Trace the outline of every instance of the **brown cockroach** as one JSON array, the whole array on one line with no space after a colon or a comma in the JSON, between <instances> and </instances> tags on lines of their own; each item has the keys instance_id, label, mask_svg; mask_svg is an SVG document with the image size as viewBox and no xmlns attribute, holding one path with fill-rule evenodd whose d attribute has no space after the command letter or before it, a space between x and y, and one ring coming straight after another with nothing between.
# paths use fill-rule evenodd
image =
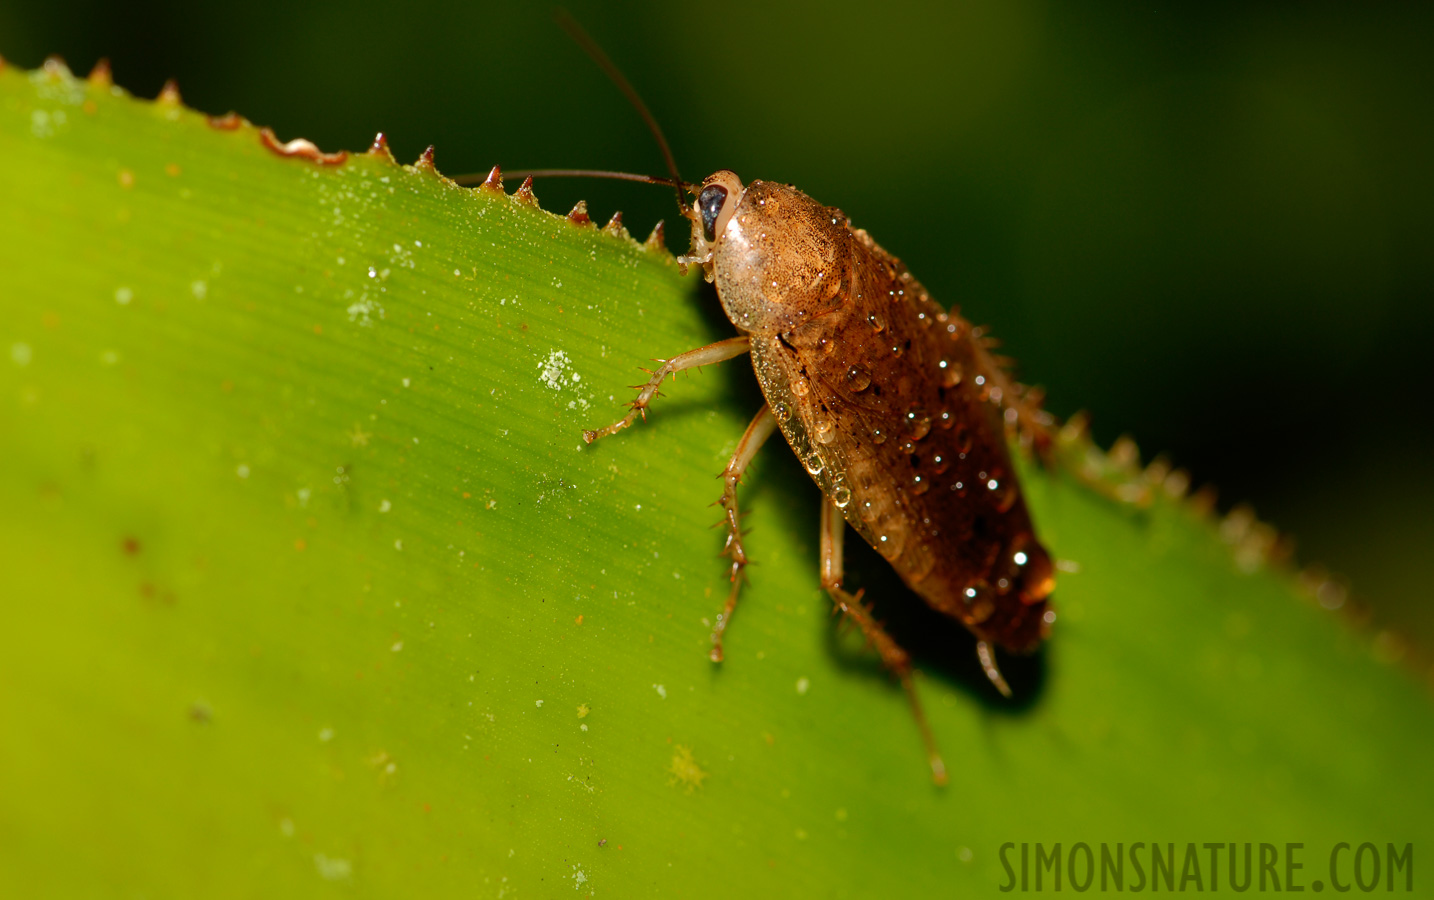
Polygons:
<instances>
[{"instance_id":1,"label":"brown cockroach","mask_svg":"<svg viewBox=\"0 0 1434 900\"><path fill-rule=\"evenodd\" d=\"M645 413L665 378L677 372L749 354L766 403L750 422L722 476L731 590L712 633L711 660L719 663L748 559L740 532L736 487L756 451L778 428L822 492L820 579L838 611L856 623L909 696L937 783L948 777L914 690L912 661L856 596L843 589L843 535L848 524L882 555L929 606L958 620L977 636L977 654L988 678L1005 696L1011 693L996 664L993 646L1022 655L1038 648L1056 615L1049 607L1054 565L1035 534L1008 450L1007 429L1016 430L1043 452L1049 446L1051 419L990 352L992 342L958 314L942 309L899 261L836 208L824 206L792 186L759 180L743 184L732 171L720 170L696 185L683 182L662 132L636 93L597 46L570 19L561 23L628 95L653 131L668 163L671 179L566 170L530 174L604 175L673 185L691 230L691 248L678 264L700 266L740 335L662 360L620 421L583 434L588 444L626 428Z\"/></svg>"}]
</instances>

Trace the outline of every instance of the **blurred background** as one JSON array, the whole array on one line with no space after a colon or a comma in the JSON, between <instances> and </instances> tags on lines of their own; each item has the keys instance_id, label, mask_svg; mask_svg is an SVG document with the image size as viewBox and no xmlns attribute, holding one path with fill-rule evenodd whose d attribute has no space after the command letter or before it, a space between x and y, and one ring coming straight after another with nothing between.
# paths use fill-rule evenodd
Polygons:
<instances>
[{"instance_id":1,"label":"blurred background","mask_svg":"<svg viewBox=\"0 0 1434 900\"><path fill-rule=\"evenodd\" d=\"M708 3L569 2L569 8L632 79L664 126L687 178L721 168L793 184L846 212L907 263L939 300L990 326L1059 416L1088 409L1101 444L1130 432L1147 458L1159 451L1219 490L1221 510L1243 500L1296 541L1298 559L1341 572L1380 621L1434 648L1434 607L1424 567L1434 546L1434 163L1434 5L1211 2L1151 5L1043 0L943 4L833 0L803 9L747 0ZM173 76L189 106L214 114L234 110L286 138L309 137L325 149L362 149L382 130L401 162L433 143L445 174L558 165L662 173L661 155L628 102L554 24L547 4L370 0L244 3L0 1L0 56L28 68L57 52L81 73L105 55L121 87L150 98ZM619 208L640 240L658 218L674 219L670 192L636 185L547 181L537 191L545 207L560 212L585 197L599 222Z\"/></svg>"}]
</instances>

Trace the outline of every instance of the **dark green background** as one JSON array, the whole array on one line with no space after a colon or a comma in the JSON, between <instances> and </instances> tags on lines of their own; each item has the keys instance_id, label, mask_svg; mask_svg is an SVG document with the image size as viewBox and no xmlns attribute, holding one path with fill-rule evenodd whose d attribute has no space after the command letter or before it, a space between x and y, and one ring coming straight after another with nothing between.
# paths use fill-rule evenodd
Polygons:
<instances>
[{"instance_id":1,"label":"dark green background","mask_svg":"<svg viewBox=\"0 0 1434 900\"><path fill-rule=\"evenodd\" d=\"M1434 542L1430 338L1434 333L1434 65L1434 13L1429 6L1346 8L1339 4L827 3L807 8L732 1L724 4L572 3L571 8L641 89L666 128L688 178L719 168L792 183L847 212L908 264L933 292L1003 338L1027 379L1047 386L1055 413L1089 409L1102 442L1126 431L1219 487L1224 507L1241 498L1299 540L1299 557L1345 572L1382 619L1434 640L1424 559ZM308 136L326 149L361 148L381 129L403 161L434 143L441 170L453 174L503 166L579 166L660 172L662 160L627 102L553 24L548 5L350 0L302 6L265 0L211 7L189 3L21 3L0 1L0 54L24 67L59 52L80 72L107 55L122 86L147 97L174 76L188 104L213 113L233 109L287 137ZM641 186L546 182L538 194L551 209L588 197L596 219L621 206L634 233L673 213L670 194Z\"/></svg>"}]
</instances>

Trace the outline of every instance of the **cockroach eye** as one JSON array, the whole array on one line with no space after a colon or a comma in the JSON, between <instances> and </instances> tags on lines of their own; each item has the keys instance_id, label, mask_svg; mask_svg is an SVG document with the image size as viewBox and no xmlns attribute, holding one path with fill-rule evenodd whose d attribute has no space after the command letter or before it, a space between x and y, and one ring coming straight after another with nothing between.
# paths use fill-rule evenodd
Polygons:
<instances>
[{"instance_id":1,"label":"cockroach eye","mask_svg":"<svg viewBox=\"0 0 1434 900\"><path fill-rule=\"evenodd\" d=\"M699 194L696 205L703 223L704 236L709 241L716 241L716 224L728 196L728 192L726 188L716 184L705 187Z\"/></svg>"}]
</instances>

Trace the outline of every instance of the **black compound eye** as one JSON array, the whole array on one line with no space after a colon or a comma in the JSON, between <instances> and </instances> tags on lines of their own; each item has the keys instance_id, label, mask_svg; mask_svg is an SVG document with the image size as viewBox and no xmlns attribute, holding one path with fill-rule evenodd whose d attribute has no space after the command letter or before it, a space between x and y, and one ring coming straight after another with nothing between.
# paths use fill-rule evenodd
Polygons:
<instances>
[{"instance_id":1,"label":"black compound eye","mask_svg":"<svg viewBox=\"0 0 1434 900\"><path fill-rule=\"evenodd\" d=\"M699 194L696 205L702 220L705 238L709 241L716 241L716 224L728 196L728 192L726 188L716 184L705 187Z\"/></svg>"}]
</instances>

